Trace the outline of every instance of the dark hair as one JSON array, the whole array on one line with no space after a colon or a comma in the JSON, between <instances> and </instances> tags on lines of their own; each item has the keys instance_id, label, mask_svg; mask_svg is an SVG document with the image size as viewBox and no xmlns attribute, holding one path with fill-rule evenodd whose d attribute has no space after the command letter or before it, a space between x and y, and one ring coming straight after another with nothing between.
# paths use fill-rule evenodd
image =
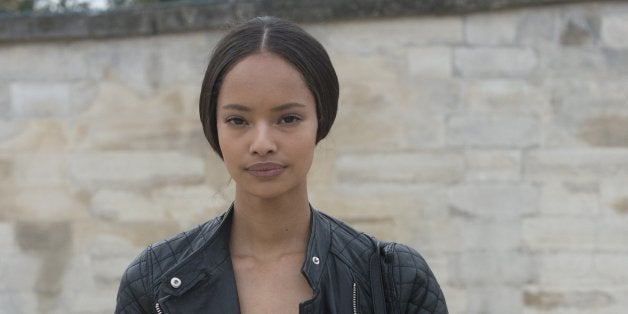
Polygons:
<instances>
[{"instance_id":1,"label":"dark hair","mask_svg":"<svg viewBox=\"0 0 628 314\"><path fill-rule=\"evenodd\" d=\"M222 159L222 154L218 140L216 111L219 91L225 75L237 62L250 55L262 52L274 53L293 65L301 74L305 82L315 99L318 125L316 140L316 144L328 134L336 116L339 91L339 85L337 77L328 55L323 46L314 38L296 24L274 17L257 17L234 28L219 41L213 52L205 74L201 90L199 105L200 117L205 135L212 148Z\"/></svg>"}]
</instances>

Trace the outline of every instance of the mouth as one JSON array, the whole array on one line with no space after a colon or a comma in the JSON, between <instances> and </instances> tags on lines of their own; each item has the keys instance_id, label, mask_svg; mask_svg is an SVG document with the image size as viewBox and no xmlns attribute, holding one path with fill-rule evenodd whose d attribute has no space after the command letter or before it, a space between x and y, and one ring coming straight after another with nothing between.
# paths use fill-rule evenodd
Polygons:
<instances>
[{"instance_id":1,"label":"mouth","mask_svg":"<svg viewBox=\"0 0 628 314\"><path fill-rule=\"evenodd\" d=\"M261 163L256 163L249 166L245 168L247 172L256 177L269 178L278 176L285 170L286 166L278 163L270 162L259 162Z\"/></svg>"}]
</instances>

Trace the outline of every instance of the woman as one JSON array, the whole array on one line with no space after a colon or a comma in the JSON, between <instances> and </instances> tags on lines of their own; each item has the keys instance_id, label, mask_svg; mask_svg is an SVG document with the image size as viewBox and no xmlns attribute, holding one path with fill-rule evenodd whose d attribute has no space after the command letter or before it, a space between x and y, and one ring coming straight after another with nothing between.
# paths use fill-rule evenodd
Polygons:
<instances>
[{"instance_id":1,"label":"woman","mask_svg":"<svg viewBox=\"0 0 628 314\"><path fill-rule=\"evenodd\" d=\"M417 252L403 245L391 243L384 245L311 207L308 200L306 177L312 161L316 144L327 135L335 118L338 98L338 81L326 51L315 39L294 24L276 18L264 17L251 20L233 29L217 44L206 72L200 97L200 114L205 134L211 146L223 160L236 185L234 202L226 213L194 229L148 247L126 270L119 288L116 313L447 313L444 297L430 269Z\"/></svg>"}]
</instances>

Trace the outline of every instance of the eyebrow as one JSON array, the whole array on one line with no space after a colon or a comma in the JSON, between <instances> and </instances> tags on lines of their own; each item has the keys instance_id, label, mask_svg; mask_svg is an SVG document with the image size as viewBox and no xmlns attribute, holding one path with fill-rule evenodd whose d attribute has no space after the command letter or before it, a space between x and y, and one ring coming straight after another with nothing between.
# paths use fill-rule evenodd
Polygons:
<instances>
[{"instance_id":1,"label":"eyebrow","mask_svg":"<svg viewBox=\"0 0 628 314\"><path fill-rule=\"evenodd\" d=\"M296 107L300 108L307 107L304 104L291 102L292 103L286 103L272 108L271 111L278 112L288 110Z\"/></svg>"},{"instance_id":2,"label":"eyebrow","mask_svg":"<svg viewBox=\"0 0 628 314\"><path fill-rule=\"evenodd\" d=\"M299 103L292 102L283 104L280 105L272 108L271 111L275 112L279 112L291 109L297 107L301 108L306 107L306 106L307 105ZM228 104L221 107L226 110L234 110L244 112L248 112L253 111L249 107L239 104Z\"/></svg>"}]
</instances>

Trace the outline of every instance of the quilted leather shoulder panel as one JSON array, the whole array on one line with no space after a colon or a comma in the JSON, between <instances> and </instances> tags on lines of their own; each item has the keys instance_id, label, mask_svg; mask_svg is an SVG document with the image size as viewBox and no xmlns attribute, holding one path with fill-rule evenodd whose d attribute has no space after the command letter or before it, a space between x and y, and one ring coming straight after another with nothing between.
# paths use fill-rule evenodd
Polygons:
<instances>
[{"instance_id":1,"label":"quilted leather shoulder panel","mask_svg":"<svg viewBox=\"0 0 628 314\"><path fill-rule=\"evenodd\" d=\"M149 292L150 285L148 282L149 275L147 255L149 255L147 247L139 256L137 256L125 271L121 279L118 292L115 312L116 314L137 313L152 313L151 309L153 303L152 296Z\"/></svg>"},{"instance_id":2,"label":"quilted leather shoulder panel","mask_svg":"<svg viewBox=\"0 0 628 314\"><path fill-rule=\"evenodd\" d=\"M448 312L444 296L438 283L434 275L423 257L415 250L405 245L396 243L390 243L385 247L386 255L386 262L389 270L392 274L394 289L396 295L400 313L417 313L426 314L430 313L443 314L449 313Z\"/></svg>"}]
</instances>

